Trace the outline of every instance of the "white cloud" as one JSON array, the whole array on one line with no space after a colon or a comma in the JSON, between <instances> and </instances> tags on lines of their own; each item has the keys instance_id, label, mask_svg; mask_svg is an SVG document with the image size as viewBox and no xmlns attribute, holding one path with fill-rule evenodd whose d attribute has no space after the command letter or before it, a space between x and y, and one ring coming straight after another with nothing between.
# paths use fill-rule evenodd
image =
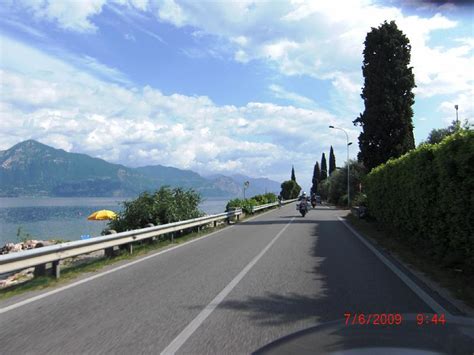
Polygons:
<instances>
[{"instance_id":1,"label":"white cloud","mask_svg":"<svg viewBox=\"0 0 474 355\"><path fill-rule=\"evenodd\" d=\"M459 23L449 18L450 12L443 8L439 8L445 15L439 13L428 17L406 15L398 8L368 0L353 1L239 2L235 3L213 2L198 3L191 1L180 1L178 6L180 17L179 23L159 15L160 19L181 27L187 25L195 27L200 33L208 34L227 39L234 49L234 60L245 64L252 60L265 60L272 64L280 73L287 76L304 75L324 80L331 80L334 87L332 96L340 98L345 97L351 102L352 109L345 110L354 113L358 106L360 90L363 84L360 69L362 60L363 42L368 31L386 20L395 20L400 28L410 39L412 46L412 60L417 86L415 93L420 97L428 97L444 95L466 94L473 85L474 74L472 70L473 50L473 38L455 38L451 43L451 47L430 46L432 35L458 27ZM158 8L166 7L158 3Z\"/></svg>"},{"instance_id":2,"label":"white cloud","mask_svg":"<svg viewBox=\"0 0 474 355\"><path fill-rule=\"evenodd\" d=\"M179 27L183 25L186 22L187 18L182 9L174 0L163 0L159 2L159 6L157 14L159 18L172 24Z\"/></svg>"},{"instance_id":3,"label":"white cloud","mask_svg":"<svg viewBox=\"0 0 474 355\"><path fill-rule=\"evenodd\" d=\"M456 105L458 105L458 116L460 121L463 122L467 119L469 122L474 123L474 87L472 87L470 92L460 94L451 100L447 100L442 102L438 108L438 110L442 116L442 121L447 125L451 123L456 117L456 111L454 107Z\"/></svg>"},{"instance_id":4,"label":"white cloud","mask_svg":"<svg viewBox=\"0 0 474 355\"><path fill-rule=\"evenodd\" d=\"M345 124L326 111L317 109L312 110L266 103L252 102L242 106L225 105L221 107L205 96L166 95L150 86L125 88L113 83L97 79L68 64L12 40L7 40L8 51L14 58L23 53L35 65L24 74L13 68L4 68L0 73L2 79L0 112L2 119L0 126L0 149L6 149L21 140L32 138L53 146L85 153L111 161L133 166L160 164L192 169L202 173L216 172L239 172L252 175L265 175L279 179L282 165L300 164L309 176L318 151L340 141L340 137L331 135L327 128L328 122ZM44 75L44 71L52 71L56 75ZM310 140L307 132L312 132Z\"/></svg>"},{"instance_id":5,"label":"white cloud","mask_svg":"<svg viewBox=\"0 0 474 355\"><path fill-rule=\"evenodd\" d=\"M464 93L473 85L472 61L473 38L453 39L451 48L433 47L428 44L434 32L456 28L459 24L449 18L450 12L443 7L438 7L447 15L436 14L430 17L411 16L403 13L400 9L390 5L383 5L372 0L263 2L248 1L228 2L197 2L193 0L155 0L89 0L68 2L45 0L22 0L22 4L32 11L37 17L51 21L56 21L59 27L80 32L94 31L96 27L92 22L106 4L124 18L128 18L123 9L133 10L134 16L147 12L153 14L160 20L178 27L193 26L196 33L212 35L228 41L233 47L233 59L238 62L247 63L252 60L266 60L277 68L284 76L305 75L325 80L337 71L342 76L354 76L354 72L360 72L365 34L385 20L394 20L409 38L412 45L412 61L417 84L416 94L420 97ZM352 101L358 100L358 96L351 87L362 87L362 79L359 74L357 84L346 86L339 80L333 80L336 94L350 96ZM214 49L203 49L198 53L190 48L183 51L192 56L207 55L219 56ZM140 26L137 21L132 21L138 29L163 42L160 36ZM113 5L120 5L122 10Z\"/></svg>"},{"instance_id":6,"label":"white cloud","mask_svg":"<svg viewBox=\"0 0 474 355\"><path fill-rule=\"evenodd\" d=\"M272 92L275 97L291 101L299 105L307 106L308 105L314 105L315 103L312 99L296 93L285 90L284 88L278 85L273 84L269 86L270 91Z\"/></svg>"},{"instance_id":7,"label":"white cloud","mask_svg":"<svg viewBox=\"0 0 474 355\"><path fill-rule=\"evenodd\" d=\"M35 14L36 18L44 19L55 22L63 29L81 32L93 32L98 28L88 19L100 13L106 0L93 0L71 1L63 1L41 0L38 1L24 0L20 3Z\"/></svg>"},{"instance_id":8,"label":"white cloud","mask_svg":"<svg viewBox=\"0 0 474 355\"><path fill-rule=\"evenodd\" d=\"M129 41L136 42L136 39L134 35L129 33L126 33L124 36L125 39Z\"/></svg>"}]
</instances>

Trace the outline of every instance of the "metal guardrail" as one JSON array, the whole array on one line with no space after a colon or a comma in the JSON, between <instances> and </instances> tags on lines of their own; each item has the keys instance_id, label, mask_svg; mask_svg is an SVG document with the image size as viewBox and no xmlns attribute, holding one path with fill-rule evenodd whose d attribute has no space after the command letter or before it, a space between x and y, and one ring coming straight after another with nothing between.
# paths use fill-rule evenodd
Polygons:
<instances>
[{"instance_id":1,"label":"metal guardrail","mask_svg":"<svg viewBox=\"0 0 474 355\"><path fill-rule=\"evenodd\" d=\"M73 241L39 248L12 253L4 255L0 255L0 274L3 274L32 267L43 268L44 272L46 264L52 263L52 273L58 279L60 275L60 261L64 259L73 257L101 250L110 250L117 246L128 245L131 253L132 251L132 243L135 242L186 229L201 226L212 223L216 226L217 221L229 220L235 216L238 220L243 210L235 208L230 211L218 214L182 221L113 234L82 240ZM278 202L253 207L252 212L272 207L277 206ZM290 200L282 201L283 205L296 201L296 199Z\"/></svg>"},{"instance_id":2,"label":"metal guardrail","mask_svg":"<svg viewBox=\"0 0 474 355\"><path fill-rule=\"evenodd\" d=\"M278 206L278 202L273 202L275 203L271 203L257 206L252 207L252 213L256 211L261 210L272 207L277 206ZM286 200L282 201L282 205L287 204L297 201L297 199L292 199L290 200Z\"/></svg>"},{"instance_id":3,"label":"metal guardrail","mask_svg":"<svg viewBox=\"0 0 474 355\"><path fill-rule=\"evenodd\" d=\"M45 247L17 252L4 255L0 255L0 274L7 273L49 263L53 263L53 273L58 279L60 274L60 260L101 250L107 249L126 244L142 240L151 238L185 229L204 225L223 220L227 220L234 217L238 219L242 212L241 208L235 210L223 213L182 221L119 233L82 240L73 241Z\"/></svg>"}]
</instances>

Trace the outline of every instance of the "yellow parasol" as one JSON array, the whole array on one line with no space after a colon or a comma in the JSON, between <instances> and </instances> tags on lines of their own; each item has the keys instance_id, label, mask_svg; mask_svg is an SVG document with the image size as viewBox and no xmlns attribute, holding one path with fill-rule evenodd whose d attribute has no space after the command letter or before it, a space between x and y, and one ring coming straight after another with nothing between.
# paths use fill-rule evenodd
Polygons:
<instances>
[{"instance_id":1,"label":"yellow parasol","mask_svg":"<svg viewBox=\"0 0 474 355\"><path fill-rule=\"evenodd\" d=\"M87 219L90 220L111 220L117 218L117 214L115 212L108 210L100 210L91 214Z\"/></svg>"}]
</instances>

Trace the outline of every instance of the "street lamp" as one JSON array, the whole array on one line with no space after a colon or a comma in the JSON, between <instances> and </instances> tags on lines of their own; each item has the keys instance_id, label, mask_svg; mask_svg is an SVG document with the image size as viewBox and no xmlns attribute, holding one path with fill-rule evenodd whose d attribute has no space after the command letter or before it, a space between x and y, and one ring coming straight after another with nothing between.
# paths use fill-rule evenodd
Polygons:
<instances>
[{"instance_id":1,"label":"street lamp","mask_svg":"<svg viewBox=\"0 0 474 355\"><path fill-rule=\"evenodd\" d=\"M456 111L456 125L458 125L458 105L456 105L458 104L454 105L454 107Z\"/></svg>"},{"instance_id":2,"label":"street lamp","mask_svg":"<svg viewBox=\"0 0 474 355\"><path fill-rule=\"evenodd\" d=\"M246 190L249 186L249 181L245 181L244 184L243 189L244 199L245 201L245 192Z\"/></svg>"},{"instance_id":3,"label":"street lamp","mask_svg":"<svg viewBox=\"0 0 474 355\"><path fill-rule=\"evenodd\" d=\"M350 173L349 154L349 147L352 143L353 142L349 142L348 134L347 133L344 129L330 125L329 128L334 129L342 130L345 134L346 136L347 156L347 189L348 203L348 207L350 207Z\"/></svg>"}]
</instances>

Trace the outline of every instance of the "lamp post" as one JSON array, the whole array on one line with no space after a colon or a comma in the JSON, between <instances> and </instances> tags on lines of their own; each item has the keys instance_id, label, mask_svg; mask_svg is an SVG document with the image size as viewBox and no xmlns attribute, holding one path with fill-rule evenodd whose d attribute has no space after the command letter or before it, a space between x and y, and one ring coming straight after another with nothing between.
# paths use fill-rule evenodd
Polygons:
<instances>
[{"instance_id":1,"label":"lamp post","mask_svg":"<svg viewBox=\"0 0 474 355\"><path fill-rule=\"evenodd\" d=\"M456 105L458 104L454 105L454 107L456 111L456 126L458 126L458 121L459 123L458 118L458 105Z\"/></svg>"},{"instance_id":2,"label":"lamp post","mask_svg":"<svg viewBox=\"0 0 474 355\"><path fill-rule=\"evenodd\" d=\"M347 132L342 128L337 127L330 125L329 128L334 129L342 130L345 134L346 136L347 156L347 189L348 203L348 207L350 207L350 173L349 154L349 147L352 143L353 142L349 142L349 140Z\"/></svg>"},{"instance_id":3,"label":"lamp post","mask_svg":"<svg viewBox=\"0 0 474 355\"><path fill-rule=\"evenodd\" d=\"M244 201L246 197L245 196L245 192L246 190L249 186L249 181L245 181L243 187Z\"/></svg>"}]
</instances>

